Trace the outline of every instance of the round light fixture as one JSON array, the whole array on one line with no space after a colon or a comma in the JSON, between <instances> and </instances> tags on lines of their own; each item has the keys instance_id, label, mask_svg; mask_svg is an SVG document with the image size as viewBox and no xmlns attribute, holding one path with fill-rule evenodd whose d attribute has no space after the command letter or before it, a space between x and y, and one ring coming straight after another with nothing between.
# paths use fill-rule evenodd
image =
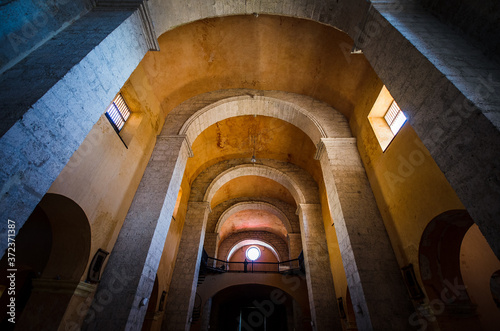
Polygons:
<instances>
[{"instance_id":1,"label":"round light fixture","mask_svg":"<svg viewBox=\"0 0 500 331\"><path fill-rule=\"evenodd\" d=\"M261 255L261 252L259 248L255 246L252 246L248 248L246 252L246 256L249 260L254 261L258 259Z\"/></svg>"}]
</instances>

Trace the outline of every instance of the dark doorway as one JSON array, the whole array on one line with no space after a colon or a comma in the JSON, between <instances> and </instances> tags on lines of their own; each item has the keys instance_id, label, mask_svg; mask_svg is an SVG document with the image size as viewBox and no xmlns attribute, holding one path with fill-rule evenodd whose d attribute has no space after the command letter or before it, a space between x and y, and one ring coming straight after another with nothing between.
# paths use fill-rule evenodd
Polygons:
<instances>
[{"instance_id":1,"label":"dark doorway","mask_svg":"<svg viewBox=\"0 0 500 331\"><path fill-rule=\"evenodd\" d=\"M211 319L210 320L210 329L214 329L224 331L289 331L288 325L293 322L293 317L289 315L293 310L293 299L287 295L285 301L281 304L277 304L271 300L272 292L276 288L269 286L250 284L230 287L216 294L213 298Z\"/></svg>"}]
</instances>

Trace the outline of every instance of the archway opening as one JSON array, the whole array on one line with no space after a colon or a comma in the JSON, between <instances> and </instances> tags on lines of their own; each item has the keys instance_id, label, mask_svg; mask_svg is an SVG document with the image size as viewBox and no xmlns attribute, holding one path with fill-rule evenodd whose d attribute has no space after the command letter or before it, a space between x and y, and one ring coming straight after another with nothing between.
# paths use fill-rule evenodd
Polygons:
<instances>
[{"instance_id":1,"label":"archway opening","mask_svg":"<svg viewBox=\"0 0 500 331\"><path fill-rule=\"evenodd\" d=\"M15 308L17 320L21 317L25 307L32 293L33 283L33 279L40 278L47 264L51 253L52 241L52 228L48 217L41 207L37 206L17 235L15 239L15 244L13 252L15 255L15 264L17 271L15 274ZM9 275L8 256L6 253L0 262L0 284L1 290L0 303L2 307L6 307L9 303L9 294L10 282L7 276ZM13 330L15 325L7 320L11 317L8 315L2 317L0 325L2 330Z\"/></svg>"},{"instance_id":2,"label":"archway opening","mask_svg":"<svg viewBox=\"0 0 500 331\"><path fill-rule=\"evenodd\" d=\"M469 229L474 223L467 211L463 210L451 210L438 215L429 223L424 231L420 244L419 253L421 278L429 300L429 306L438 322L441 330L469 330L480 324L476 312L476 306L470 299L465 286L460 267L460 250L464 237Z\"/></svg>"},{"instance_id":3,"label":"archway opening","mask_svg":"<svg viewBox=\"0 0 500 331\"><path fill-rule=\"evenodd\" d=\"M35 241L31 236L21 240L21 232L26 226L25 224L16 241L18 245L27 247L31 256L43 255L43 259L34 270L39 270L32 282L32 292L22 314L19 317L16 327L20 329L57 329L62 322L67 309L76 306L84 300L75 294L80 285L80 281L85 277L84 272L88 264L91 242L91 235L90 226L87 217L81 207L72 200L61 195L48 193L42 199L39 204L26 223L34 223L34 227L39 228L44 224L41 233L37 233ZM48 241L43 236L50 239L50 247Z\"/></svg>"},{"instance_id":4,"label":"archway opening","mask_svg":"<svg viewBox=\"0 0 500 331\"><path fill-rule=\"evenodd\" d=\"M246 330L244 329L283 331L287 330L302 329L308 324L310 330L310 325L308 320L303 320L299 309L297 309L297 303L288 294L281 290L272 286L252 284L229 287L217 293L212 299L212 306L210 318L210 329L225 330Z\"/></svg>"}]
</instances>

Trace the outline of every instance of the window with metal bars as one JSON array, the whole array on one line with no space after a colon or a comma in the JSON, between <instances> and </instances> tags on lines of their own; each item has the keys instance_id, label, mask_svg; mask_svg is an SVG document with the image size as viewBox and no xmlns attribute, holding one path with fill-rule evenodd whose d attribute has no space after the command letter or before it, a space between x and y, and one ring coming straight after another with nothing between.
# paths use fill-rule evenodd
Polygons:
<instances>
[{"instance_id":1,"label":"window with metal bars","mask_svg":"<svg viewBox=\"0 0 500 331\"><path fill-rule=\"evenodd\" d=\"M384 118L391 130L394 135L397 133L406 121L406 117L394 100L391 104L384 116Z\"/></svg>"},{"instance_id":2,"label":"window with metal bars","mask_svg":"<svg viewBox=\"0 0 500 331\"><path fill-rule=\"evenodd\" d=\"M125 101L121 95L122 94L118 94L113 101L109 106L106 111L106 116L110 122L117 133L119 133L123 127L125 123L129 117L131 112Z\"/></svg>"}]
</instances>

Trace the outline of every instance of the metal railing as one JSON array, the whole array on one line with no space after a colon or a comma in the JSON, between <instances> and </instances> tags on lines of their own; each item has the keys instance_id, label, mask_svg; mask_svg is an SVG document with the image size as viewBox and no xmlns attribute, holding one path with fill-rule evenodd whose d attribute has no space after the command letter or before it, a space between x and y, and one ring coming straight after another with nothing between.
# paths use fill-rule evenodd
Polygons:
<instances>
[{"instance_id":1,"label":"metal railing","mask_svg":"<svg viewBox=\"0 0 500 331\"><path fill-rule=\"evenodd\" d=\"M206 256L203 256L202 263L207 270L220 273L227 272L252 273L290 273L304 271L303 258L299 257L300 258L285 261L273 262L261 262L249 261L235 262L222 260Z\"/></svg>"}]
</instances>

